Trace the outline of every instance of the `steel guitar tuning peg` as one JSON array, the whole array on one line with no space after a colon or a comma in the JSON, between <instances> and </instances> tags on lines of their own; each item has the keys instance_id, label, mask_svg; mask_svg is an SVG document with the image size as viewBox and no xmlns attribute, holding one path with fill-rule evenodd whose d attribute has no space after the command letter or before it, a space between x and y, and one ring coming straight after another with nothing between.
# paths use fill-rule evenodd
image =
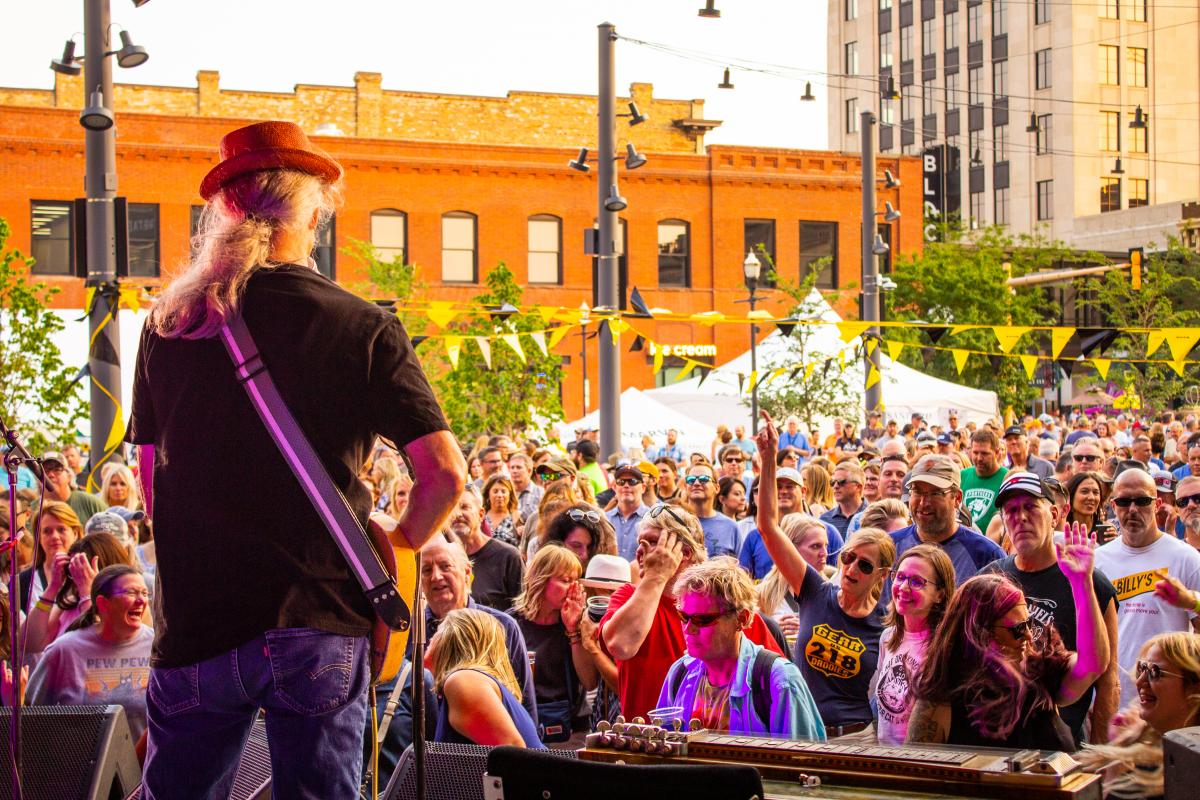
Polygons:
<instances>
[{"instance_id":1,"label":"steel guitar tuning peg","mask_svg":"<svg viewBox=\"0 0 1200 800\"><path fill-rule=\"evenodd\" d=\"M611 725L608 720L601 720L597 726L597 731L603 733L607 732L611 729Z\"/></svg>"},{"instance_id":2,"label":"steel guitar tuning peg","mask_svg":"<svg viewBox=\"0 0 1200 800\"><path fill-rule=\"evenodd\" d=\"M645 719L640 716L636 716L633 720L633 724L638 725L645 725Z\"/></svg>"},{"instance_id":3,"label":"steel guitar tuning peg","mask_svg":"<svg viewBox=\"0 0 1200 800\"><path fill-rule=\"evenodd\" d=\"M677 718L672 721L671 725L674 732L679 732L682 728L682 721Z\"/></svg>"},{"instance_id":4,"label":"steel guitar tuning peg","mask_svg":"<svg viewBox=\"0 0 1200 800\"><path fill-rule=\"evenodd\" d=\"M703 726L700 720L695 718L692 718L689 723L689 730L694 732L701 730Z\"/></svg>"},{"instance_id":5,"label":"steel guitar tuning peg","mask_svg":"<svg viewBox=\"0 0 1200 800\"><path fill-rule=\"evenodd\" d=\"M623 715L618 715L615 720L615 723L619 725L620 724L624 724L626 721Z\"/></svg>"},{"instance_id":6,"label":"steel guitar tuning peg","mask_svg":"<svg viewBox=\"0 0 1200 800\"><path fill-rule=\"evenodd\" d=\"M653 717L650 724L656 727L661 726L663 721L661 717Z\"/></svg>"}]
</instances>

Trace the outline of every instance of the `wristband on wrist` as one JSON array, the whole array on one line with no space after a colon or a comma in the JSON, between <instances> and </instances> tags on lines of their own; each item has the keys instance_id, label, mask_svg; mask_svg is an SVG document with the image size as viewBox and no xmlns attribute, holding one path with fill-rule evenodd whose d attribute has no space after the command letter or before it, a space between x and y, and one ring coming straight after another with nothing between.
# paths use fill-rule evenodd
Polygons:
<instances>
[{"instance_id":1,"label":"wristband on wrist","mask_svg":"<svg viewBox=\"0 0 1200 800\"><path fill-rule=\"evenodd\" d=\"M47 612L51 611L51 605L49 602L39 598L35 603L34 606L35 609Z\"/></svg>"}]
</instances>

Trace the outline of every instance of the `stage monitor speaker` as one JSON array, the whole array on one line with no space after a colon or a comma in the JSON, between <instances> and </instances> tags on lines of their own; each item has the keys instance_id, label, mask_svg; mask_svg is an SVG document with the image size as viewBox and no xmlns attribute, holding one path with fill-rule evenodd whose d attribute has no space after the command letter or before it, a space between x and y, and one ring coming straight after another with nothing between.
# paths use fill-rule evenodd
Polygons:
<instances>
[{"instance_id":1,"label":"stage monitor speaker","mask_svg":"<svg viewBox=\"0 0 1200 800\"><path fill-rule=\"evenodd\" d=\"M764 797L761 777L754 767L746 765L623 765L557 758L547 751L504 746L495 748L488 754L485 787L485 800L544 800L548 798L570 798L574 800L608 800L623 796L654 797L685 797L691 800L749 800Z\"/></svg>"},{"instance_id":2,"label":"stage monitor speaker","mask_svg":"<svg viewBox=\"0 0 1200 800\"><path fill-rule=\"evenodd\" d=\"M1164 776L1165 800L1193 800L1197 795L1197 786L1200 786L1200 726L1169 731L1163 738Z\"/></svg>"},{"instance_id":3,"label":"stage monitor speaker","mask_svg":"<svg viewBox=\"0 0 1200 800\"><path fill-rule=\"evenodd\" d=\"M29 706L21 709L21 745L22 787L24 800L61 800L68 798L83 800L119 800L139 784L140 770L124 709L119 705L103 706ZM12 797L12 760L8 743L11 726L11 708L2 708L0 712L0 763L4 764L0 778L0 798L7 800Z\"/></svg>"},{"instance_id":4,"label":"stage monitor speaker","mask_svg":"<svg viewBox=\"0 0 1200 800\"><path fill-rule=\"evenodd\" d=\"M272 775L270 757L264 721L260 718L254 724L240 758L230 795L228 800L269 800L271 793L271 779ZM139 783L136 791L125 800L141 800L142 791Z\"/></svg>"},{"instance_id":5,"label":"stage monitor speaker","mask_svg":"<svg viewBox=\"0 0 1200 800\"><path fill-rule=\"evenodd\" d=\"M489 756L494 748L470 744L427 742L425 755L426 787L426 800L485 800L485 777ZM416 776L413 749L411 744L403 753L383 795L386 800L416 800ZM538 750L548 759L555 762L576 759L575 750Z\"/></svg>"}]
</instances>

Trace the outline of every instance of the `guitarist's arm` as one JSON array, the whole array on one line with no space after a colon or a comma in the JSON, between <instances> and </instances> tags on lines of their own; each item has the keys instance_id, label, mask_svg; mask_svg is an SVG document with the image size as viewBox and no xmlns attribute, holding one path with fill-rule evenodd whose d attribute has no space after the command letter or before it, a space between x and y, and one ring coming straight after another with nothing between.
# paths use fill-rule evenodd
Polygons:
<instances>
[{"instance_id":1,"label":"guitarist's arm","mask_svg":"<svg viewBox=\"0 0 1200 800\"><path fill-rule=\"evenodd\" d=\"M436 431L416 439L402 449L412 468L413 481L412 500L408 505L396 531L403 534L408 546L419 550L430 537L441 530L458 500L466 481L466 463L458 442L450 431ZM405 542L392 542L401 546Z\"/></svg>"}]
</instances>

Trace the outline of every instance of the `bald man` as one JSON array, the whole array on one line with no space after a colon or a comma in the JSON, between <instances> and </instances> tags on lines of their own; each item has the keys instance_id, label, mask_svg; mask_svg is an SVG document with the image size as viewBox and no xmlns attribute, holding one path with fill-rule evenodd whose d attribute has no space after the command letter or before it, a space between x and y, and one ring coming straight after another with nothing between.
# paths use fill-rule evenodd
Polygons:
<instances>
[{"instance_id":1,"label":"bald man","mask_svg":"<svg viewBox=\"0 0 1200 800\"><path fill-rule=\"evenodd\" d=\"M1167 632L1199 630L1197 606L1200 601L1200 552L1172 535L1166 535L1156 526L1156 511L1160 502L1154 481L1149 473L1140 469L1127 469L1116 478L1110 499L1120 528L1120 537L1098 548L1095 555L1095 567L1110 579L1118 593L1118 660L1121 670L1121 708L1138 697L1136 688L1131 678L1142 645L1154 635Z\"/></svg>"}]
</instances>

